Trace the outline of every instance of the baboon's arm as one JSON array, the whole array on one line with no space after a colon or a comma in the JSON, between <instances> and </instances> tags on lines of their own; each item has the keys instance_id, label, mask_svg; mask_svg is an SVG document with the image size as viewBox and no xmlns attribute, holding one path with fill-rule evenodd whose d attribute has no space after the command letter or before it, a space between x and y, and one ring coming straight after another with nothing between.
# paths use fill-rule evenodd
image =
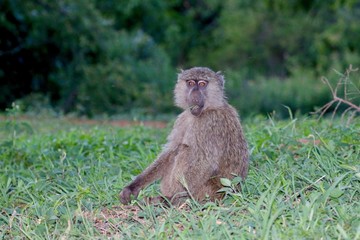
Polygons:
<instances>
[{"instance_id":1,"label":"baboon's arm","mask_svg":"<svg viewBox=\"0 0 360 240\"><path fill-rule=\"evenodd\" d=\"M176 154L176 150L164 150L153 163L149 166L139 175L127 186L123 190L120 194L120 201L124 204L128 204L130 201L131 194L136 198L141 190L151 183L163 177L163 174L168 172L168 169L171 164L172 156Z\"/></svg>"}]
</instances>

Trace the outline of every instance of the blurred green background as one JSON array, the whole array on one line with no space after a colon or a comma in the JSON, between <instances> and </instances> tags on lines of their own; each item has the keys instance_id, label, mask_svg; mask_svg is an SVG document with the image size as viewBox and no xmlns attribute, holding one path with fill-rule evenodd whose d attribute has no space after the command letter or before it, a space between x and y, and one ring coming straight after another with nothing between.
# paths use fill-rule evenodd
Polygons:
<instances>
[{"instance_id":1,"label":"blurred green background","mask_svg":"<svg viewBox=\"0 0 360 240\"><path fill-rule=\"evenodd\" d=\"M134 112L145 115L156 115L174 112L172 93L178 70L196 66L207 66L224 73L227 81L226 90L229 100L244 116L275 111L282 116L288 116L288 110L284 105L290 107L294 112L307 113L331 100L329 89L320 80L321 76L326 76L333 82L340 78L333 69L342 72L351 64L355 67L360 66L360 0L288 0L265 0L261 1L243 0L127 0L58 0L0 0L0 111L4 111L15 101L27 112L47 108L55 112L70 113L92 117L103 115L108 116Z\"/></svg>"}]
</instances>

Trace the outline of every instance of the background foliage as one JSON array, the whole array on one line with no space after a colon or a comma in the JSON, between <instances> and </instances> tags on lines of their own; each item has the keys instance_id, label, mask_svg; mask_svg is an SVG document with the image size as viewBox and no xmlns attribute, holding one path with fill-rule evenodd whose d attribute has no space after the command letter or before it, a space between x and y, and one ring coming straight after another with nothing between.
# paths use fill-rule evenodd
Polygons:
<instances>
[{"instance_id":1,"label":"background foliage","mask_svg":"<svg viewBox=\"0 0 360 240\"><path fill-rule=\"evenodd\" d=\"M281 105L286 105L299 112L308 112L328 101L330 96L326 88L319 80L321 75L336 76L332 69L342 71L351 63L357 68L360 64L360 24L360 3L354 0L306 1L285 1L213 0L209 1L193 0L156 0L152 1L102 0L55 1L45 0L2 0L0 4L0 83L0 109L6 109L14 101L19 99L24 108L30 108L36 104L50 107L66 113L71 112L92 116L105 113L110 115L137 110L145 114L155 114L172 111L172 90L178 69L196 65L207 66L224 71L227 79L227 92L231 102L244 114L277 111L284 115L289 111Z\"/></svg>"}]
</instances>

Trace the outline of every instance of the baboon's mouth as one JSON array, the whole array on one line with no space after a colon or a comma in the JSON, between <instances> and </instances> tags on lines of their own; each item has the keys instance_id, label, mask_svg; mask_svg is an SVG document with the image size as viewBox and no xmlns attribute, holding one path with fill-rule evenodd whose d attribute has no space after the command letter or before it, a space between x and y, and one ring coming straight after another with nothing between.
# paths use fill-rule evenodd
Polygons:
<instances>
[{"instance_id":1,"label":"baboon's mouth","mask_svg":"<svg viewBox=\"0 0 360 240\"><path fill-rule=\"evenodd\" d=\"M204 106L194 105L190 107L190 112L195 116L199 116L201 114L203 107Z\"/></svg>"}]
</instances>

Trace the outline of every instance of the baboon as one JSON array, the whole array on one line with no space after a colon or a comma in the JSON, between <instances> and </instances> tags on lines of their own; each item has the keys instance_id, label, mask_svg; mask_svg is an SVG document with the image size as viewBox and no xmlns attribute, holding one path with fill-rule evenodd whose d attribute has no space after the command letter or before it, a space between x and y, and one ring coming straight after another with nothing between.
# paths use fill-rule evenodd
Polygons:
<instances>
[{"instance_id":1,"label":"baboon","mask_svg":"<svg viewBox=\"0 0 360 240\"><path fill-rule=\"evenodd\" d=\"M175 90L175 104L184 110L176 120L167 142L157 159L120 192L120 201L124 204L129 204L131 195L137 197L140 190L156 180L161 179L160 185L162 196L150 199L150 202L168 201L172 204L177 205L184 202L186 198L192 198L197 201L222 199L223 194L217 192L221 187L220 178L233 178L235 174L245 179L248 171L248 148L236 110L228 104L224 92L224 78L220 72L216 73L208 68L202 67L195 67L179 72Z\"/></svg>"}]
</instances>

